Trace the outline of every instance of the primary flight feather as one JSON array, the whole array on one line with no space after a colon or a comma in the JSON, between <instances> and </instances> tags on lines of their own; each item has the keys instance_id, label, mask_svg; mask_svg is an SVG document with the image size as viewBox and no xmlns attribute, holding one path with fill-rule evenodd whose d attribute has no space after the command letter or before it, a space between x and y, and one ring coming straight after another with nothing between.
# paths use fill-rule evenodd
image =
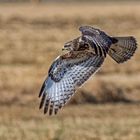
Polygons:
<instances>
[{"instance_id":1,"label":"primary flight feather","mask_svg":"<svg viewBox=\"0 0 140 140\"><path fill-rule=\"evenodd\" d=\"M131 36L125 37L111 37L109 36L104 32L98 29L88 26L83 26L78 29L80 30L82 34L81 36L66 43L65 44L63 50L69 51L65 54L57 57L52 64L49 70L48 75L48 76L44 82L40 91L39 96L40 98L41 96L40 109L44 107L44 113L48 113L49 115L56 114L57 114L58 110L63 107L74 94L77 88L81 86L92 75L100 68L105 59L107 54L108 54L118 63L122 63L126 61L132 57L137 47L137 44L135 38Z\"/></svg>"}]
</instances>

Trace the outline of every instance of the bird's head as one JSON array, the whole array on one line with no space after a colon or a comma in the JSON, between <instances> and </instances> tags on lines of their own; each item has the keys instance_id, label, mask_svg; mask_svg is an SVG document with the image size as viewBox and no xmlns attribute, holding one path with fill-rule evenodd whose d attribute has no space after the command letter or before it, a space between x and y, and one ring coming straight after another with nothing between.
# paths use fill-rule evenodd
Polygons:
<instances>
[{"instance_id":1,"label":"bird's head","mask_svg":"<svg viewBox=\"0 0 140 140\"><path fill-rule=\"evenodd\" d=\"M83 40L85 39L81 36L82 37L79 37L68 42L64 44L64 48L61 50L73 51L77 51L88 50L89 48L89 46L87 42L85 41L87 40Z\"/></svg>"}]
</instances>

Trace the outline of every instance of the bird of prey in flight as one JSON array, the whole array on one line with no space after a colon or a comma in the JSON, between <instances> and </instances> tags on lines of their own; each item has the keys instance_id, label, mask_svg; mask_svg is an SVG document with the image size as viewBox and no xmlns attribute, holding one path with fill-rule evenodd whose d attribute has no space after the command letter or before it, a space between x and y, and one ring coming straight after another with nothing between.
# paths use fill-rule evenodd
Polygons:
<instances>
[{"instance_id":1,"label":"bird of prey in flight","mask_svg":"<svg viewBox=\"0 0 140 140\"><path fill-rule=\"evenodd\" d=\"M87 81L101 66L108 55L115 61L118 63L122 63L126 61L132 57L137 47L136 39L132 36L122 37L113 37L108 35L104 32L98 29L94 28L90 26L82 26L78 29L81 31L81 36L80 36L75 39L64 44L64 48L61 50L68 50L65 54L58 56L53 62L48 72L48 75L46 79L43 84L39 94L39 97L41 97L40 107L38 108L43 108L44 109L44 113L48 113L49 115L56 114L57 114L58 110L62 108L74 94L78 87L79 87Z\"/></svg>"}]
</instances>

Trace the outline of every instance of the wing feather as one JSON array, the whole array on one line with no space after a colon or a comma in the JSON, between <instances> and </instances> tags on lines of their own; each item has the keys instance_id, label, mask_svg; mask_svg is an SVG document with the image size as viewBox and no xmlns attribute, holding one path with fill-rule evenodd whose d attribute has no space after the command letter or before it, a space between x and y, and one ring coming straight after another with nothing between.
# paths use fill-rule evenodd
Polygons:
<instances>
[{"instance_id":1,"label":"wing feather","mask_svg":"<svg viewBox=\"0 0 140 140\"><path fill-rule=\"evenodd\" d=\"M110 38L105 32L100 30L96 28L94 28L90 26L82 26L78 29L82 32L82 35L89 39L90 42L92 42L92 44L94 43L95 45L90 45L95 48L98 53L98 54L102 55L102 51L104 56L105 55L106 57L106 53L104 52L108 52L108 50L111 44L112 44L112 40Z\"/></svg>"},{"instance_id":2,"label":"wing feather","mask_svg":"<svg viewBox=\"0 0 140 140\"><path fill-rule=\"evenodd\" d=\"M92 74L96 72L99 67L100 67L104 60L104 57L103 57L95 55L91 56L87 56L89 57L85 59L77 63L77 62L73 64L67 66L67 63L69 63L69 60L63 60L63 61L59 58L57 58L53 64L53 65L57 66L56 62L57 64L58 62L61 66L60 72L55 75L56 80L55 82L54 75L52 79L52 75L48 74L48 76L43 85L40 92L39 97L43 96L42 97L40 105L40 108L44 108L44 113L49 113L49 115L56 114L57 114L58 110L63 107L74 94L78 86L79 88ZM67 71L63 72L64 68ZM53 68L52 71L50 70L51 73L53 73ZM60 76L60 73L62 73L64 74ZM51 68L53 67L52 65ZM61 80L60 78L61 76ZM59 78L59 82L58 80Z\"/></svg>"}]
</instances>

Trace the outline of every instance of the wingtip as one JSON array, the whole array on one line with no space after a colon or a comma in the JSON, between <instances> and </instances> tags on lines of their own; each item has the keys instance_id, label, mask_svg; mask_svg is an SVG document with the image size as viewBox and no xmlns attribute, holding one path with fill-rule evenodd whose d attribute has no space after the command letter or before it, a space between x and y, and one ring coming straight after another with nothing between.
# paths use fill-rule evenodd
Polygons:
<instances>
[{"instance_id":1,"label":"wingtip","mask_svg":"<svg viewBox=\"0 0 140 140\"><path fill-rule=\"evenodd\" d=\"M42 109L43 105L44 104L40 103L39 108L39 110Z\"/></svg>"},{"instance_id":2,"label":"wingtip","mask_svg":"<svg viewBox=\"0 0 140 140\"><path fill-rule=\"evenodd\" d=\"M45 109L44 107L44 115L47 113L48 109Z\"/></svg>"},{"instance_id":3,"label":"wingtip","mask_svg":"<svg viewBox=\"0 0 140 140\"><path fill-rule=\"evenodd\" d=\"M40 98L42 94L43 93L39 92L38 98Z\"/></svg>"},{"instance_id":4,"label":"wingtip","mask_svg":"<svg viewBox=\"0 0 140 140\"><path fill-rule=\"evenodd\" d=\"M39 107L40 110L43 106L45 101L46 95L47 94L43 94Z\"/></svg>"},{"instance_id":5,"label":"wingtip","mask_svg":"<svg viewBox=\"0 0 140 140\"><path fill-rule=\"evenodd\" d=\"M54 109L54 114L57 115L58 111L58 109Z\"/></svg>"},{"instance_id":6,"label":"wingtip","mask_svg":"<svg viewBox=\"0 0 140 140\"><path fill-rule=\"evenodd\" d=\"M44 92L45 86L45 82L44 82L40 90L38 97L40 98Z\"/></svg>"}]
</instances>

